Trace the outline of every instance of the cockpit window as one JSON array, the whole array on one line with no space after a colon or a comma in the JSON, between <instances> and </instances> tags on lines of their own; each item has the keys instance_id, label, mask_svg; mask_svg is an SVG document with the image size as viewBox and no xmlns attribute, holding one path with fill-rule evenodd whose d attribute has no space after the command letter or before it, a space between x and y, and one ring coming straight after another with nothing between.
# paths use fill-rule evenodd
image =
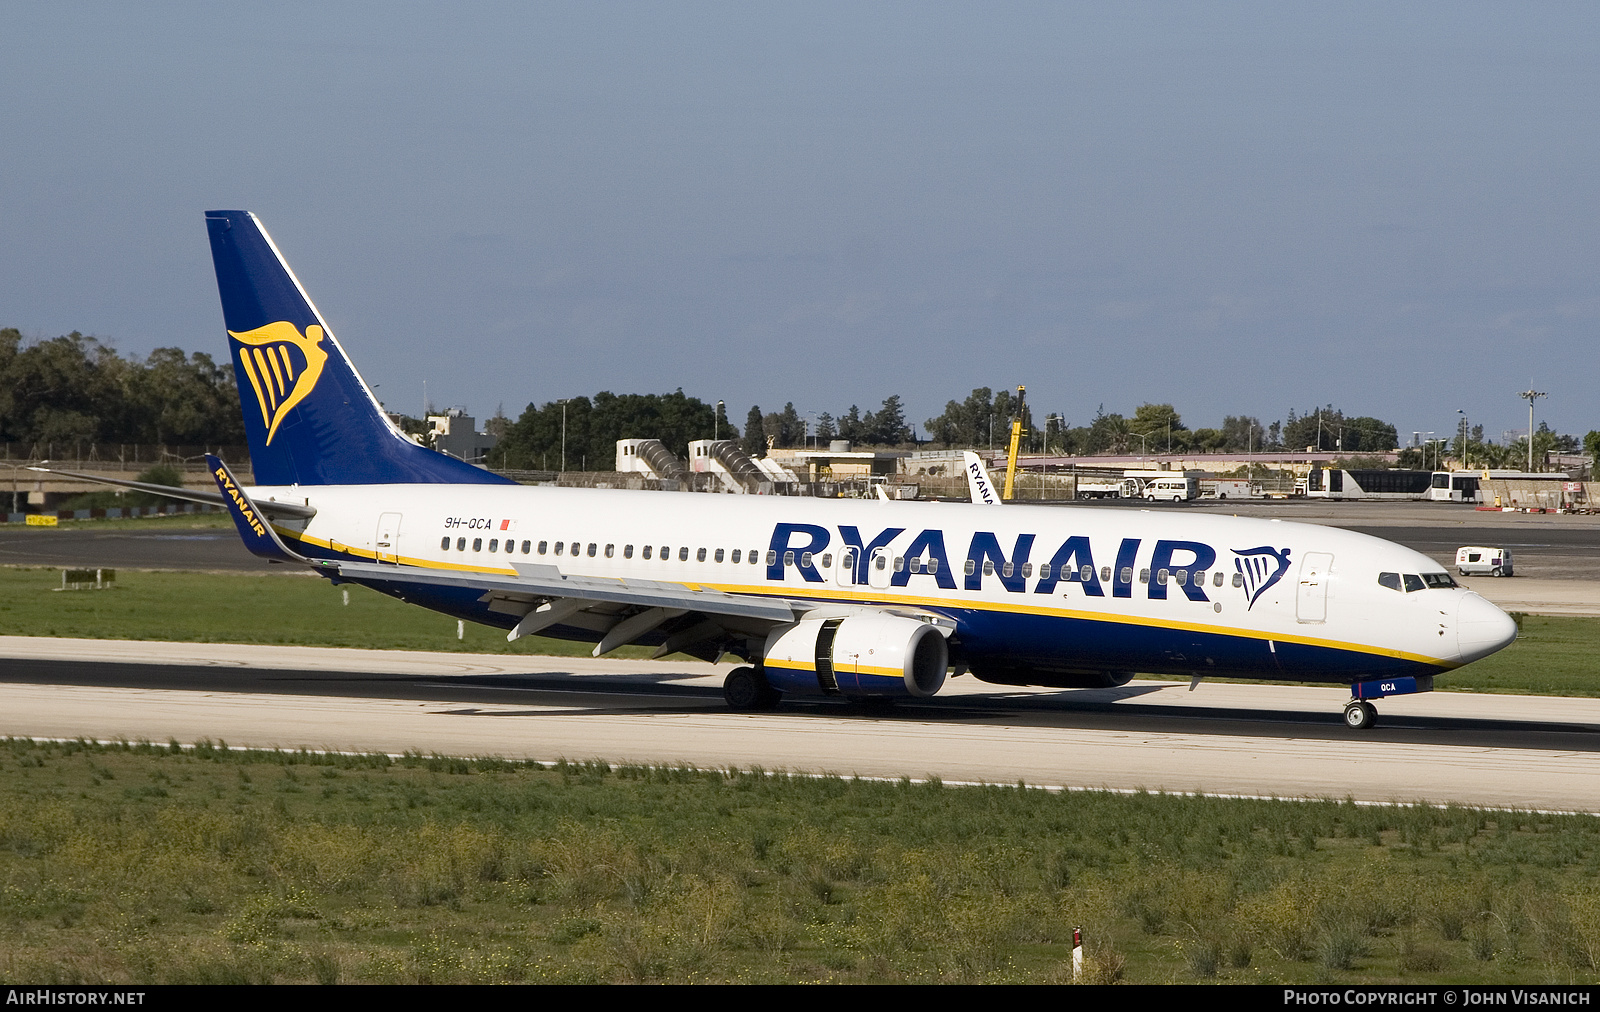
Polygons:
<instances>
[{"instance_id":1,"label":"cockpit window","mask_svg":"<svg viewBox=\"0 0 1600 1012\"><path fill-rule=\"evenodd\" d=\"M1459 584L1447 573L1439 572L1437 573L1424 573L1420 575L1428 588L1455 588Z\"/></svg>"},{"instance_id":2,"label":"cockpit window","mask_svg":"<svg viewBox=\"0 0 1600 1012\"><path fill-rule=\"evenodd\" d=\"M1404 574L1403 576L1405 591L1409 593L1423 590L1425 586L1420 576L1413 574Z\"/></svg>"},{"instance_id":3,"label":"cockpit window","mask_svg":"<svg viewBox=\"0 0 1600 1012\"><path fill-rule=\"evenodd\" d=\"M1399 573L1387 572L1379 573L1378 582L1380 586L1399 592L1403 591Z\"/></svg>"}]
</instances>

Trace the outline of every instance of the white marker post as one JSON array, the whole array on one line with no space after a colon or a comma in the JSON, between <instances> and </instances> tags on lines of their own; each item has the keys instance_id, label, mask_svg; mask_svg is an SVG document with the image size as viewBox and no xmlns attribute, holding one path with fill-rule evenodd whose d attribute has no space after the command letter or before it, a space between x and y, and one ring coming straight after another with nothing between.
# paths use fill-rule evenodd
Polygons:
<instances>
[{"instance_id":1,"label":"white marker post","mask_svg":"<svg viewBox=\"0 0 1600 1012\"><path fill-rule=\"evenodd\" d=\"M1075 984L1081 982L1083 967L1083 958L1082 935L1081 927L1075 927L1073 935L1072 962L1072 978Z\"/></svg>"}]
</instances>

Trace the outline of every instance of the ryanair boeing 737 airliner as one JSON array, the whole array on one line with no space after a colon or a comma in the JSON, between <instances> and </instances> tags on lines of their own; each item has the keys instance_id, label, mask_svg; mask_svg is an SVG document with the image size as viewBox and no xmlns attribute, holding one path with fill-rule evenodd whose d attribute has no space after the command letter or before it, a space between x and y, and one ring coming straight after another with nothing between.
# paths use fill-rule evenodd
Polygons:
<instances>
[{"instance_id":1,"label":"ryanair boeing 737 airliner","mask_svg":"<svg viewBox=\"0 0 1600 1012\"><path fill-rule=\"evenodd\" d=\"M597 656L632 642L712 660L730 654L746 661L726 676L725 697L734 709L770 709L783 695L858 698L928 697L961 673L998 685L1113 687L1140 673L1196 679L1213 676L1350 685L1345 721L1355 729L1374 723L1373 698L1431 690L1435 676L1499 650L1515 639L1515 624L1499 608L1457 585L1442 565L1414 551L1375 538L1324 526L1170 512L737 496L527 487L419 445L395 429L256 217L240 210L206 214L223 313L249 437L255 487L242 488L222 460L208 459L221 495L170 489L184 497L227 504L250 551L459 618L504 629L510 641L535 633L594 642ZM998 503L974 456L974 499Z\"/></svg>"}]
</instances>

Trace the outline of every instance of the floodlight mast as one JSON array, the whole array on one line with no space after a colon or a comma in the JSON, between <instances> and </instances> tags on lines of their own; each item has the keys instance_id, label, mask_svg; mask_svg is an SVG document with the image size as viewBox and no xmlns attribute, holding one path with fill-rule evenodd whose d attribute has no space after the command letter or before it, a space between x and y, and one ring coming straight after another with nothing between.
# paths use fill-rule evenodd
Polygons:
<instances>
[{"instance_id":1,"label":"floodlight mast","mask_svg":"<svg viewBox=\"0 0 1600 1012\"><path fill-rule=\"evenodd\" d=\"M1530 383L1531 388L1517 395L1529 402L1528 451L1528 460L1527 469L1529 473L1533 472L1533 433L1534 404L1537 398L1547 397L1547 393L1533 390Z\"/></svg>"}]
</instances>

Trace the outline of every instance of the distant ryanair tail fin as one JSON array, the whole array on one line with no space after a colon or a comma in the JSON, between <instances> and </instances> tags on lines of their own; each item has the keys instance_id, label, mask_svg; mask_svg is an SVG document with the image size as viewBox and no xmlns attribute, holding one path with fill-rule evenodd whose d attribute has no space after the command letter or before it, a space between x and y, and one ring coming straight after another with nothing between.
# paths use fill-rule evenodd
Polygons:
<instances>
[{"instance_id":1,"label":"distant ryanair tail fin","mask_svg":"<svg viewBox=\"0 0 1600 1012\"><path fill-rule=\"evenodd\" d=\"M499 484L509 480L412 442L392 424L255 216L243 210L206 211L206 220L236 380L241 399L255 482L259 485L294 485L413 483Z\"/></svg>"}]
</instances>

